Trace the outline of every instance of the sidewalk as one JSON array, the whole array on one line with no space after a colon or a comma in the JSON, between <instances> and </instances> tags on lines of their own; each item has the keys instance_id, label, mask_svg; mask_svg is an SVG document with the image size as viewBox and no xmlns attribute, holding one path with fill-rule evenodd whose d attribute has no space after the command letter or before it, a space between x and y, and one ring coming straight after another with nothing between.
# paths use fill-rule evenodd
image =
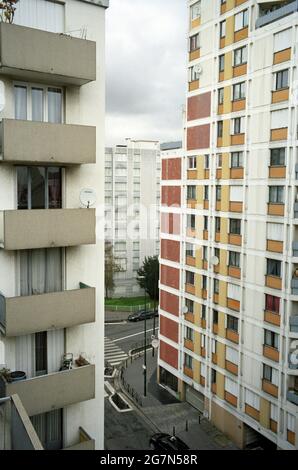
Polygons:
<instances>
[{"instance_id":1,"label":"sidewalk","mask_svg":"<svg viewBox=\"0 0 298 470\"><path fill-rule=\"evenodd\" d=\"M147 397L144 397L144 385L143 364L144 358L141 357L132 362L123 373L124 380L131 385L142 398L142 408L139 408L149 421L150 421L162 432L172 434L174 427L176 435L180 437L193 450L237 450L237 447L224 435L207 420L200 415L199 411L194 408L186 402L180 402L165 389L158 385L156 381L157 365L157 352L152 359L152 351L147 351Z\"/></svg>"}]
</instances>

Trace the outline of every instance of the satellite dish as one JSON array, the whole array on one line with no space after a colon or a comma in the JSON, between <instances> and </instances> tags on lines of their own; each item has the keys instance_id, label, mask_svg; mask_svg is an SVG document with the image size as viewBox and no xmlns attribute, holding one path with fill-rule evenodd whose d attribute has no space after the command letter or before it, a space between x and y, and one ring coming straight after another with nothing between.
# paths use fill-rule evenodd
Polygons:
<instances>
[{"instance_id":1,"label":"satellite dish","mask_svg":"<svg viewBox=\"0 0 298 470\"><path fill-rule=\"evenodd\" d=\"M200 75L202 74L203 70L203 68L199 65L197 65L195 69L196 73Z\"/></svg>"},{"instance_id":2,"label":"satellite dish","mask_svg":"<svg viewBox=\"0 0 298 470\"><path fill-rule=\"evenodd\" d=\"M85 188L80 191L80 201L83 206L88 208L92 206L96 203L96 193L94 189L90 188Z\"/></svg>"},{"instance_id":3,"label":"satellite dish","mask_svg":"<svg viewBox=\"0 0 298 470\"><path fill-rule=\"evenodd\" d=\"M217 266L219 263L219 258L217 256L213 256L210 261L212 262L210 263L214 266Z\"/></svg>"},{"instance_id":4,"label":"satellite dish","mask_svg":"<svg viewBox=\"0 0 298 470\"><path fill-rule=\"evenodd\" d=\"M0 112L4 110L6 102L5 97L5 86L3 81L0 81Z\"/></svg>"},{"instance_id":5,"label":"satellite dish","mask_svg":"<svg viewBox=\"0 0 298 470\"><path fill-rule=\"evenodd\" d=\"M159 339L153 336L152 339L152 343L151 343L153 348L156 349L159 347Z\"/></svg>"},{"instance_id":6,"label":"satellite dish","mask_svg":"<svg viewBox=\"0 0 298 470\"><path fill-rule=\"evenodd\" d=\"M186 306L185 305L182 309L182 313L185 314L189 313L188 312L188 307Z\"/></svg>"}]
</instances>

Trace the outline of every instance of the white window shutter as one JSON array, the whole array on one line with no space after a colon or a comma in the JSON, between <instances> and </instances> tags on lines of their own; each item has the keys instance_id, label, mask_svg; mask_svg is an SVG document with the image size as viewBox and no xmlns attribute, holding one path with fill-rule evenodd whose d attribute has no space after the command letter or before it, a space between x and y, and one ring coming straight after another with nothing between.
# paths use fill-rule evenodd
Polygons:
<instances>
[{"instance_id":1,"label":"white window shutter","mask_svg":"<svg viewBox=\"0 0 298 470\"><path fill-rule=\"evenodd\" d=\"M245 395L245 402L250 406L257 410L261 409L260 408L260 399L258 395L247 389L246 388Z\"/></svg>"},{"instance_id":2,"label":"white window shutter","mask_svg":"<svg viewBox=\"0 0 298 470\"><path fill-rule=\"evenodd\" d=\"M243 202L243 187L241 186L231 186L230 189L230 201L233 202Z\"/></svg>"},{"instance_id":3,"label":"white window shutter","mask_svg":"<svg viewBox=\"0 0 298 470\"><path fill-rule=\"evenodd\" d=\"M271 403L270 412L270 418L274 421L278 422L278 407L276 405L272 404Z\"/></svg>"},{"instance_id":4,"label":"white window shutter","mask_svg":"<svg viewBox=\"0 0 298 470\"><path fill-rule=\"evenodd\" d=\"M206 365L203 363L201 363L200 368L200 375L205 378L206 378Z\"/></svg>"},{"instance_id":5,"label":"white window shutter","mask_svg":"<svg viewBox=\"0 0 298 470\"><path fill-rule=\"evenodd\" d=\"M267 238L268 240L277 241L283 241L283 237L284 233L283 224L269 223L267 225Z\"/></svg>"},{"instance_id":6,"label":"white window shutter","mask_svg":"<svg viewBox=\"0 0 298 470\"><path fill-rule=\"evenodd\" d=\"M284 128L288 126L288 109L285 109L281 110L275 111L271 113L271 129L277 129Z\"/></svg>"},{"instance_id":7,"label":"white window shutter","mask_svg":"<svg viewBox=\"0 0 298 470\"><path fill-rule=\"evenodd\" d=\"M279 382L278 371L278 370L272 368L272 384L276 385L277 386Z\"/></svg>"},{"instance_id":8,"label":"white window shutter","mask_svg":"<svg viewBox=\"0 0 298 470\"><path fill-rule=\"evenodd\" d=\"M239 355L238 351L234 349L227 346L226 349L226 360L236 365L238 365L239 361Z\"/></svg>"},{"instance_id":9,"label":"white window shutter","mask_svg":"<svg viewBox=\"0 0 298 470\"><path fill-rule=\"evenodd\" d=\"M292 46L291 45L291 32L292 32L291 28L289 28L274 35L274 52L278 52L287 49Z\"/></svg>"},{"instance_id":10,"label":"white window shutter","mask_svg":"<svg viewBox=\"0 0 298 470\"><path fill-rule=\"evenodd\" d=\"M237 285L233 284L228 284L228 298L231 299L239 301L241 300L241 287Z\"/></svg>"},{"instance_id":11,"label":"white window shutter","mask_svg":"<svg viewBox=\"0 0 298 470\"><path fill-rule=\"evenodd\" d=\"M295 432L296 424L296 420L295 416L292 415L288 413L287 416L287 429L292 432Z\"/></svg>"}]
</instances>

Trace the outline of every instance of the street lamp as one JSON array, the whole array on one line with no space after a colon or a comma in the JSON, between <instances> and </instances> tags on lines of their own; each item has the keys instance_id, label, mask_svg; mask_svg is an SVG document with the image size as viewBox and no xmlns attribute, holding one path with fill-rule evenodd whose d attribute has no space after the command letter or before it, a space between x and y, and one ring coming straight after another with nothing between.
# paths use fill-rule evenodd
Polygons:
<instances>
[{"instance_id":1,"label":"street lamp","mask_svg":"<svg viewBox=\"0 0 298 470\"><path fill-rule=\"evenodd\" d=\"M146 287L144 287L145 293L145 310L144 329L144 361L143 365L144 383L144 397L148 396L147 395L147 350L146 346L147 334L147 323L146 319L147 309L147 296ZM145 276L140 276L139 279L141 279L145 280Z\"/></svg>"},{"instance_id":2,"label":"street lamp","mask_svg":"<svg viewBox=\"0 0 298 470\"><path fill-rule=\"evenodd\" d=\"M156 282L156 277L155 275L154 284L154 308L153 325L153 335L155 338L155 318L156 302L157 289ZM152 357L154 357L154 347L152 347Z\"/></svg>"}]
</instances>

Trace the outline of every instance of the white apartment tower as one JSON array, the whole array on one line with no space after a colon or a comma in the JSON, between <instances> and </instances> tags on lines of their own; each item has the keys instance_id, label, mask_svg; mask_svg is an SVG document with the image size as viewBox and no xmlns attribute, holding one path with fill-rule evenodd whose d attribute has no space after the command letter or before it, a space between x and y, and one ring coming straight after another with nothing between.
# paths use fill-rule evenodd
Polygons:
<instances>
[{"instance_id":1,"label":"white apartment tower","mask_svg":"<svg viewBox=\"0 0 298 470\"><path fill-rule=\"evenodd\" d=\"M115 287L113 297L126 297L142 295L143 293L136 280L137 271L142 264L145 257L159 255L159 217L160 195L160 152L159 143L154 141L143 141L126 139L126 145L105 148L105 193L106 225L105 238L113 244L114 255L117 263L121 266L122 271L115 274Z\"/></svg>"},{"instance_id":2,"label":"white apartment tower","mask_svg":"<svg viewBox=\"0 0 298 470\"><path fill-rule=\"evenodd\" d=\"M96 224L97 207L104 204L104 110L105 88L104 66L105 12L109 0L18 0L13 24L0 23L0 94L1 98L0 211L0 369L7 369L6 373L0 372L0 397L5 398L17 395L32 423L43 449L103 449L104 393L103 389L104 287L104 230ZM83 189L94 189L97 196L96 204L89 209L80 203L80 194ZM16 444L13 435L11 442L6 441L6 448L26 448L25 440ZM65 355L67 359L73 357L72 366L61 369ZM0 398L0 434L7 433L1 424L1 402Z\"/></svg>"},{"instance_id":3,"label":"white apartment tower","mask_svg":"<svg viewBox=\"0 0 298 470\"><path fill-rule=\"evenodd\" d=\"M298 87L297 63L298 57L298 1L237 0L190 0L189 5L189 76L185 130L185 156L165 155L162 162L160 318L160 347L159 368L160 380L203 413L243 448L262 438L278 448L291 450L298 448L298 347L298 226L298 152Z\"/></svg>"}]
</instances>

